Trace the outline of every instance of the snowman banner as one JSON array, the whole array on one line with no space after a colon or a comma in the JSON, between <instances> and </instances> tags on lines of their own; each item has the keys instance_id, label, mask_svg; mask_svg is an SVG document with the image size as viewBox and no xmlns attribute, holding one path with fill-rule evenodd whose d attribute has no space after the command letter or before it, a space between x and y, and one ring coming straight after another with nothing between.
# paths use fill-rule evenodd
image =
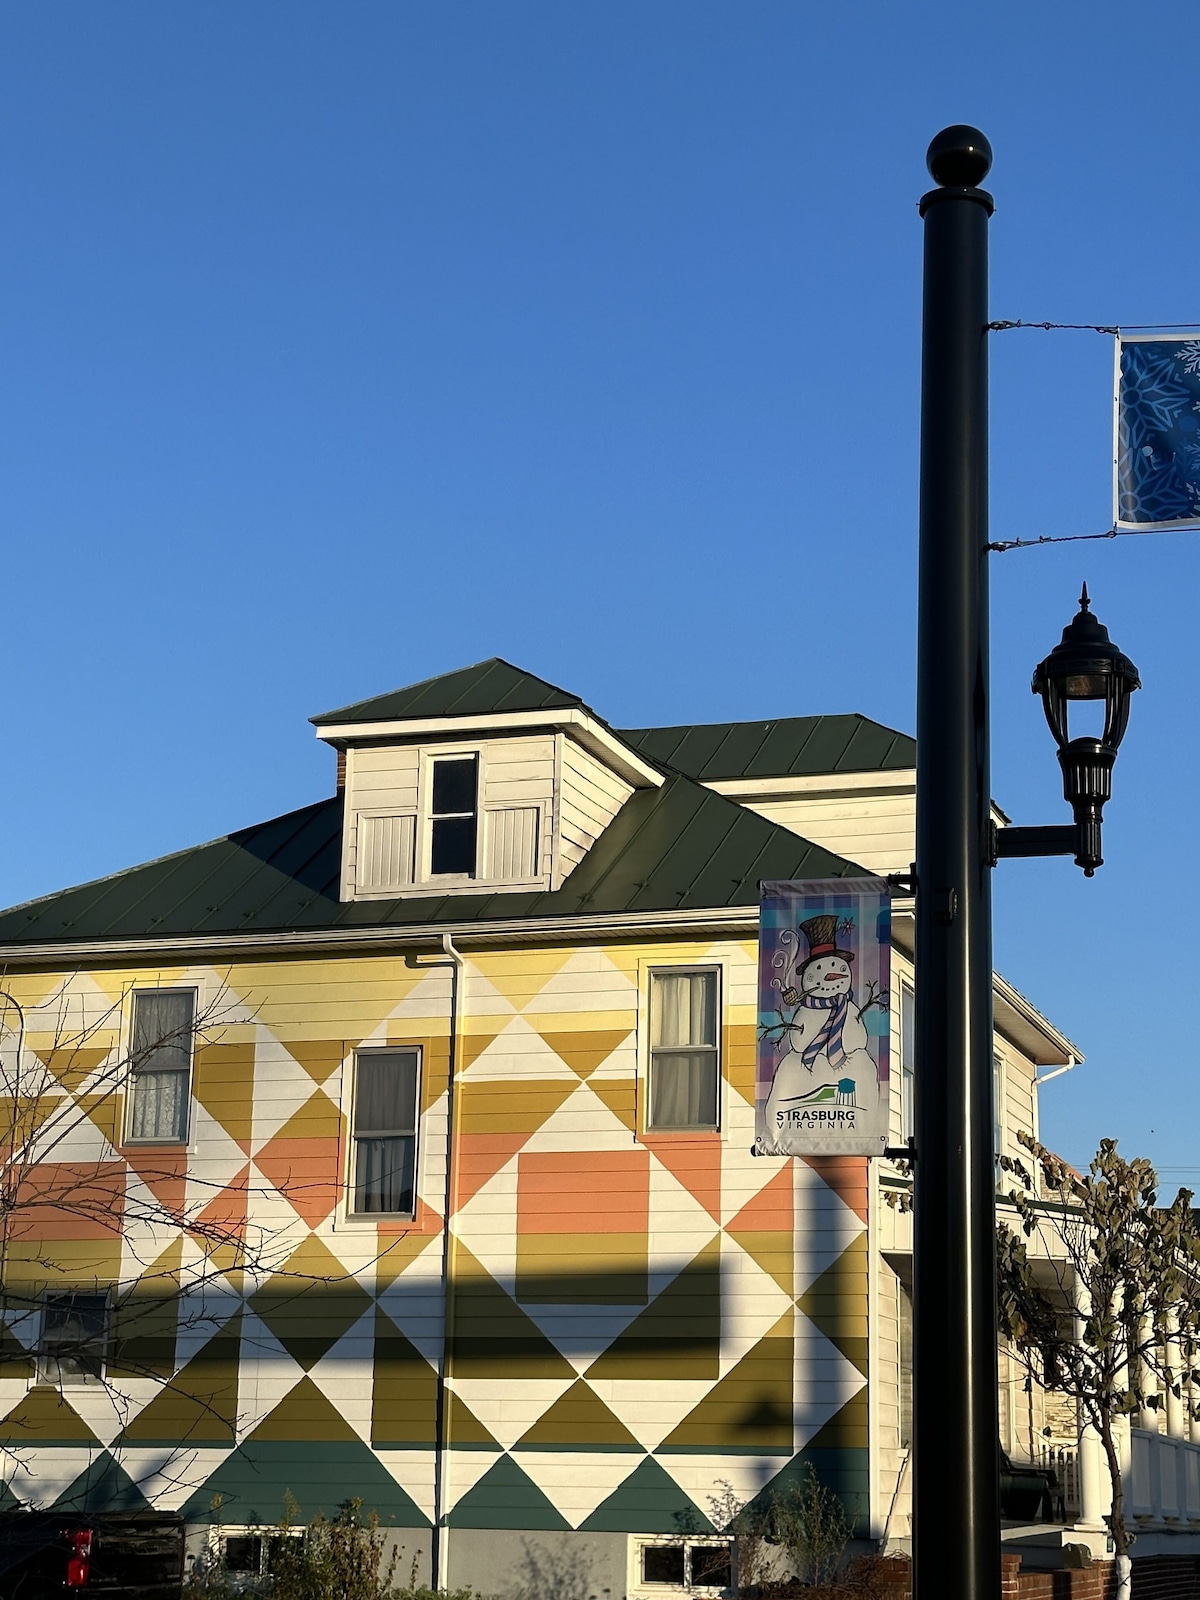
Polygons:
<instances>
[{"instance_id":1,"label":"snowman banner","mask_svg":"<svg viewBox=\"0 0 1200 1600\"><path fill-rule=\"evenodd\" d=\"M1121 333L1116 341L1114 529L1147 532L1200 527L1200 329L1187 333Z\"/></svg>"},{"instance_id":2,"label":"snowman banner","mask_svg":"<svg viewBox=\"0 0 1200 1600\"><path fill-rule=\"evenodd\" d=\"M756 1093L756 1152L763 1155L826 1154L881 1155L888 1142L889 1095L890 891L884 879L866 878L762 883L759 947L759 1009Z\"/></svg>"}]
</instances>

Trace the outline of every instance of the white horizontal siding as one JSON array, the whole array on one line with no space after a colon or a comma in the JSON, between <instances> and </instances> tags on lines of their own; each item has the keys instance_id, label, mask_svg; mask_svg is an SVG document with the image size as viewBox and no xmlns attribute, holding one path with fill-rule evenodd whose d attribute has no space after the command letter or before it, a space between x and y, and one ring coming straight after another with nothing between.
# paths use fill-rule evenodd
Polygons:
<instances>
[{"instance_id":1,"label":"white horizontal siding","mask_svg":"<svg viewBox=\"0 0 1200 1600\"><path fill-rule=\"evenodd\" d=\"M620 810L633 791L630 785L568 737L564 737L562 743L559 821L560 832L559 843L560 871L564 878L579 863Z\"/></svg>"},{"instance_id":2,"label":"white horizontal siding","mask_svg":"<svg viewBox=\"0 0 1200 1600\"><path fill-rule=\"evenodd\" d=\"M907 870L915 854L915 792L891 791L874 794L799 796L741 800L742 805L851 861L878 872Z\"/></svg>"}]
</instances>

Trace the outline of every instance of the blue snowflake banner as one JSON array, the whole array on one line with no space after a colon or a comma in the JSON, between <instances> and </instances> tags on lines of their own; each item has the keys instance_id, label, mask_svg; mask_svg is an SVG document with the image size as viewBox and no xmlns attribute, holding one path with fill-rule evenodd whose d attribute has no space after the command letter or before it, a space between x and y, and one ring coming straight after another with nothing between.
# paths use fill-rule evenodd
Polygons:
<instances>
[{"instance_id":1,"label":"blue snowflake banner","mask_svg":"<svg viewBox=\"0 0 1200 1600\"><path fill-rule=\"evenodd\" d=\"M765 882L761 886L759 953L759 1007L756 1092L756 1153L763 1155L881 1155L887 1146L890 1117L890 891L885 879L868 878Z\"/></svg>"},{"instance_id":2,"label":"blue snowflake banner","mask_svg":"<svg viewBox=\"0 0 1200 1600\"><path fill-rule=\"evenodd\" d=\"M1117 338L1115 446L1114 526L1120 530L1147 531L1200 527L1200 329L1190 334L1122 334Z\"/></svg>"}]
</instances>

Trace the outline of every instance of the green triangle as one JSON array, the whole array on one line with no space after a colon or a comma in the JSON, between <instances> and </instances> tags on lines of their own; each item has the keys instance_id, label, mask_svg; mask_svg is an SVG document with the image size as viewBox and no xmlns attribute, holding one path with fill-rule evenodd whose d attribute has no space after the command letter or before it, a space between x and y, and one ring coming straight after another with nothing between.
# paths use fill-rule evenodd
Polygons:
<instances>
[{"instance_id":1,"label":"green triangle","mask_svg":"<svg viewBox=\"0 0 1200 1600\"><path fill-rule=\"evenodd\" d=\"M867 1237L864 1231L856 1236L837 1259L830 1264L809 1286L797 1301L799 1309L865 1377L868 1364L868 1291Z\"/></svg>"},{"instance_id":2,"label":"green triangle","mask_svg":"<svg viewBox=\"0 0 1200 1600\"><path fill-rule=\"evenodd\" d=\"M241 1324L242 1315L240 1311L173 1376L150 1404L129 1423L119 1443L198 1444L234 1443L236 1435Z\"/></svg>"},{"instance_id":3,"label":"green triangle","mask_svg":"<svg viewBox=\"0 0 1200 1600\"><path fill-rule=\"evenodd\" d=\"M374 1446L424 1444L431 1445L436 1442L437 1398L437 1374L431 1366L384 1312L377 1309L375 1320L371 1436Z\"/></svg>"},{"instance_id":4,"label":"green triangle","mask_svg":"<svg viewBox=\"0 0 1200 1600\"><path fill-rule=\"evenodd\" d=\"M258 1425L246 1441L345 1442L358 1442L358 1436L341 1414L306 1374Z\"/></svg>"},{"instance_id":5,"label":"green triangle","mask_svg":"<svg viewBox=\"0 0 1200 1600\"><path fill-rule=\"evenodd\" d=\"M61 1444L98 1443L95 1434L57 1389L47 1386L32 1388L0 1424L0 1444L12 1448Z\"/></svg>"},{"instance_id":6,"label":"green triangle","mask_svg":"<svg viewBox=\"0 0 1200 1600\"><path fill-rule=\"evenodd\" d=\"M11 1511L24 1509L23 1504L12 1490L7 1482L0 1481L0 1514Z\"/></svg>"},{"instance_id":7,"label":"green triangle","mask_svg":"<svg viewBox=\"0 0 1200 1600\"><path fill-rule=\"evenodd\" d=\"M461 1243L456 1248L458 1264L454 1288L454 1314L450 1341L451 1370L454 1376L468 1379L541 1378L573 1378L575 1371L530 1318Z\"/></svg>"},{"instance_id":8,"label":"green triangle","mask_svg":"<svg viewBox=\"0 0 1200 1600\"><path fill-rule=\"evenodd\" d=\"M805 1454L829 1450L840 1451L866 1449L868 1442L868 1391L866 1384L824 1424L805 1446Z\"/></svg>"},{"instance_id":9,"label":"green triangle","mask_svg":"<svg viewBox=\"0 0 1200 1600\"><path fill-rule=\"evenodd\" d=\"M761 1488L752 1503L758 1510L768 1510L774 1496L803 1481L811 1470L823 1486L834 1491L842 1501L851 1525L853 1538L866 1537L868 1527L867 1510L869 1499L869 1453L865 1444L860 1447L848 1447L828 1440L835 1438L823 1430ZM864 1389L862 1399L863 1415L865 1427L866 1398Z\"/></svg>"},{"instance_id":10,"label":"green triangle","mask_svg":"<svg viewBox=\"0 0 1200 1600\"><path fill-rule=\"evenodd\" d=\"M598 1379L718 1379L721 1325L720 1271L720 1240L713 1239L626 1328L587 1371L589 1382Z\"/></svg>"},{"instance_id":11,"label":"green triangle","mask_svg":"<svg viewBox=\"0 0 1200 1600\"><path fill-rule=\"evenodd\" d=\"M379 1457L362 1442L328 1441L313 1442L252 1439L232 1451L180 1509L186 1521L204 1523L219 1520L227 1524L271 1527L279 1522L289 1493L297 1504L296 1521L306 1523L319 1513L331 1519L346 1500L360 1498L364 1516L376 1511L383 1522L406 1528L428 1528L428 1520L388 1472ZM220 1496L219 1516L213 1501Z\"/></svg>"},{"instance_id":12,"label":"green triangle","mask_svg":"<svg viewBox=\"0 0 1200 1600\"><path fill-rule=\"evenodd\" d=\"M580 1532L673 1533L710 1533L715 1531L710 1521L656 1461L648 1455L607 1499L600 1504L580 1526Z\"/></svg>"},{"instance_id":13,"label":"green triangle","mask_svg":"<svg viewBox=\"0 0 1200 1600\"><path fill-rule=\"evenodd\" d=\"M579 1379L538 1420L520 1441L518 1448L531 1445L555 1446L561 1449L619 1445L640 1449L638 1442L625 1426L583 1379Z\"/></svg>"},{"instance_id":14,"label":"green triangle","mask_svg":"<svg viewBox=\"0 0 1200 1600\"><path fill-rule=\"evenodd\" d=\"M510 1456L502 1455L457 1504L447 1520L450 1527L469 1528L543 1530L569 1530L570 1525L537 1486Z\"/></svg>"},{"instance_id":15,"label":"green triangle","mask_svg":"<svg viewBox=\"0 0 1200 1600\"><path fill-rule=\"evenodd\" d=\"M95 1457L84 1472L55 1500L54 1509L105 1512L138 1512L152 1509L147 1499L125 1470L108 1452L104 1451Z\"/></svg>"},{"instance_id":16,"label":"green triangle","mask_svg":"<svg viewBox=\"0 0 1200 1600\"><path fill-rule=\"evenodd\" d=\"M663 1449L697 1446L724 1447L751 1447L762 1450L791 1449L793 1442L793 1362L792 1316L790 1312L715 1385L662 1444Z\"/></svg>"}]
</instances>

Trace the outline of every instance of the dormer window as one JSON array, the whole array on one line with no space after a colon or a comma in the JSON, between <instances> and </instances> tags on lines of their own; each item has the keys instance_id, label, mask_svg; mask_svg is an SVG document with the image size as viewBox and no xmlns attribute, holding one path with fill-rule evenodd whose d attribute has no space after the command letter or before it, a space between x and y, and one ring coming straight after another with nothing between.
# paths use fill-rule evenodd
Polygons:
<instances>
[{"instance_id":1,"label":"dormer window","mask_svg":"<svg viewBox=\"0 0 1200 1600\"><path fill-rule=\"evenodd\" d=\"M432 763L430 819L430 873L431 877L452 876L475 878L477 869L479 761L475 754L465 757L437 758Z\"/></svg>"}]
</instances>

